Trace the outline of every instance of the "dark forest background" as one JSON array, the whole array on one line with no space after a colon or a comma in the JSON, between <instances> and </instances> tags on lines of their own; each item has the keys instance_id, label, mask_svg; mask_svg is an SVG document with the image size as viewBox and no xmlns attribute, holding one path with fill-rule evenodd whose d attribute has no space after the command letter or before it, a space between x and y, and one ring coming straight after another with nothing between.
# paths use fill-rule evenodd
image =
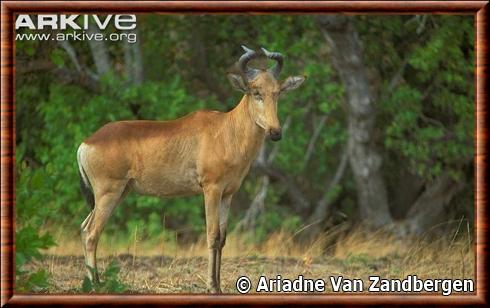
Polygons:
<instances>
[{"instance_id":1,"label":"dark forest background","mask_svg":"<svg viewBox=\"0 0 490 308\"><path fill-rule=\"evenodd\" d=\"M80 224L89 212L80 193L75 150L83 140L109 121L136 119L170 120L202 108L228 111L242 98L227 82L226 72L242 53L241 45L281 52L287 57L282 76L304 74L308 76L304 86L279 100L279 113L284 135L279 143L267 142L233 202L231 216L231 229L258 243L277 230L291 232L299 242L311 239L340 225L347 232L362 225L368 230L385 230L400 237L448 234L464 222L473 227L474 173L474 25L472 16L291 16L285 15L183 16L138 15L137 42L16 41L16 160L17 266L39 255L38 249L53 245L52 229L62 227L67 237L78 238ZM164 199L131 195L114 213L104 232L128 237L137 228L143 240L162 235L167 241L194 242L205 230L203 197Z\"/></svg>"}]
</instances>

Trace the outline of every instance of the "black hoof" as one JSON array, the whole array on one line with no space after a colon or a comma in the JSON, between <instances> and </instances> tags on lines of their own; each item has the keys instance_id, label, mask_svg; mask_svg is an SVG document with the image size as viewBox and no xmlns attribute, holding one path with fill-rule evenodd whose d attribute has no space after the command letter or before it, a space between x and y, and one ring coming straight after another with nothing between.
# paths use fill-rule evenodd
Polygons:
<instances>
[{"instance_id":1,"label":"black hoof","mask_svg":"<svg viewBox=\"0 0 490 308\"><path fill-rule=\"evenodd\" d=\"M207 289L207 293L216 294L221 294L222 292L220 288L214 287L208 287Z\"/></svg>"}]
</instances>

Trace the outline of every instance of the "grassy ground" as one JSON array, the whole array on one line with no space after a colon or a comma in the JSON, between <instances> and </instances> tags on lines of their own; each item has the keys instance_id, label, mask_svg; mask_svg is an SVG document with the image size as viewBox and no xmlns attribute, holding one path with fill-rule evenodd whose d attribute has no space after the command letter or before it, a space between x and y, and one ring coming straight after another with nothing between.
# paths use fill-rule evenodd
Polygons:
<instances>
[{"instance_id":1,"label":"grassy ground","mask_svg":"<svg viewBox=\"0 0 490 308\"><path fill-rule=\"evenodd\" d=\"M404 278L408 275L417 275L420 279L433 278L469 278L474 279L475 265L473 246L464 235L458 239L420 240L398 240L382 234L365 234L356 231L330 245L330 235L324 235L306 247L299 245L293 241L290 235L279 233L273 235L260 246L247 244L235 236L231 237L224 249L224 258L222 266L222 290L226 293L237 293L235 286L236 279L243 275L250 277L252 281L257 282L260 275L267 275L270 279L280 275L284 278L294 279L300 275L313 279L321 278L327 281L329 277L341 275L346 278L362 278L368 286L368 276L377 275L383 278ZM120 266L119 280L130 286L130 293L195 293L206 292L207 250L203 241L190 245L172 245L164 243L130 241L123 244L111 242L111 238L104 237L99 245L98 260L99 270L103 271L111 261L117 261ZM47 269L51 275L50 293L79 293L85 273L84 264L79 241L58 238L58 246L45 252L44 260L30 263L27 270Z\"/></svg>"}]
</instances>

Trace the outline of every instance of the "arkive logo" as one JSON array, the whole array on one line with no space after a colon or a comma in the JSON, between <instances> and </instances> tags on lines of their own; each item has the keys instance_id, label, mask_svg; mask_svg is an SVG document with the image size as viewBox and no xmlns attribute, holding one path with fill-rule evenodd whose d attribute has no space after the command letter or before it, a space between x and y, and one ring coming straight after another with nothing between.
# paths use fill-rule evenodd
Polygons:
<instances>
[{"instance_id":1,"label":"arkive logo","mask_svg":"<svg viewBox=\"0 0 490 308\"><path fill-rule=\"evenodd\" d=\"M24 28L33 30L52 29L67 30L65 29L82 30L80 29L86 30L89 28L89 24L94 24L101 30L105 30L111 23L118 30L132 30L136 28L136 15L123 14L109 15L101 17L94 15L90 15L40 14L33 20L30 15L25 14L21 14L16 18L15 25L16 30Z\"/></svg>"}]
</instances>

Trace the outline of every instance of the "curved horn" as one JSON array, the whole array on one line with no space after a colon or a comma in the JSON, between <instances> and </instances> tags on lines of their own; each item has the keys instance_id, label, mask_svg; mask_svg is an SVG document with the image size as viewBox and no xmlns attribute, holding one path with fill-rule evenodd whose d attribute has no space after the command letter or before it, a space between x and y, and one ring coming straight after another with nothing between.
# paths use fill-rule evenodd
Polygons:
<instances>
[{"instance_id":1,"label":"curved horn","mask_svg":"<svg viewBox=\"0 0 490 308\"><path fill-rule=\"evenodd\" d=\"M240 57L238 62L240 70L245 75L247 79L253 79L253 77L257 74L258 70L248 68L247 65L249 61L258 56L257 52L243 45L241 47L244 49L245 53Z\"/></svg>"},{"instance_id":2,"label":"curved horn","mask_svg":"<svg viewBox=\"0 0 490 308\"><path fill-rule=\"evenodd\" d=\"M266 49L262 47L261 49L264 54L269 58L274 60L277 62L275 66L271 69L270 70L274 77L277 78L278 78L283 66L284 58L284 57L281 53L277 52L270 52L266 50Z\"/></svg>"}]
</instances>

